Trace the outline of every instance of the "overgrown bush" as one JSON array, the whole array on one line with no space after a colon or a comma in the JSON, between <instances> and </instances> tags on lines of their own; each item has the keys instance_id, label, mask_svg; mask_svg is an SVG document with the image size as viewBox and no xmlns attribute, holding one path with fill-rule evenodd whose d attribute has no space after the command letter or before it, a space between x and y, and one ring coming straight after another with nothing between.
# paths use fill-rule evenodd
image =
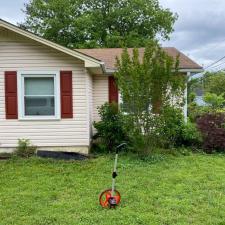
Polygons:
<instances>
[{"instance_id":1,"label":"overgrown bush","mask_svg":"<svg viewBox=\"0 0 225 225\"><path fill-rule=\"evenodd\" d=\"M130 122L133 119L127 115L126 118L127 134L129 138L129 147L128 145L129 150L133 152L139 154L137 155L142 156L144 157L150 154L154 148L158 145L159 141L159 137L158 133L157 133L154 125L153 124L157 125L157 119L153 117L152 118L151 122L151 126L149 126L149 129L152 128L151 132L149 131L145 133L141 131L136 127L135 128L135 124Z\"/></svg>"},{"instance_id":2,"label":"overgrown bush","mask_svg":"<svg viewBox=\"0 0 225 225\"><path fill-rule=\"evenodd\" d=\"M169 106L163 108L161 114L157 115L153 113L149 123L149 132L148 130L147 135L139 132L135 132L131 133L134 129L127 129L129 132L129 139L131 142L134 151L145 155L150 153L156 148L164 148L164 149L184 147L191 147L200 148L202 140L201 134L198 130L195 124L190 122L185 123L183 115L182 110Z\"/></svg>"},{"instance_id":3,"label":"overgrown bush","mask_svg":"<svg viewBox=\"0 0 225 225\"><path fill-rule=\"evenodd\" d=\"M108 104L110 103L105 103L105 104L98 108L99 116L100 114L101 121L98 122L94 122L94 126L97 131L97 132L94 136L95 141L97 139L98 146L101 150L102 151L106 151L110 152L114 150L116 146L120 144L124 141L127 141L127 136L125 130L125 121L123 117L123 116L118 109L118 105L116 103Z\"/></svg>"},{"instance_id":4,"label":"overgrown bush","mask_svg":"<svg viewBox=\"0 0 225 225\"><path fill-rule=\"evenodd\" d=\"M189 104L188 107L188 116L191 122L196 123L197 119L203 115L210 112L210 108L207 106L201 106L197 105L197 103L195 102L193 102Z\"/></svg>"},{"instance_id":5,"label":"overgrown bush","mask_svg":"<svg viewBox=\"0 0 225 225\"><path fill-rule=\"evenodd\" d=\"M37 147L32 145L29 139L19 139L18 141L18 145L15 152L15 156L16 154L17 156L26 158L30 157L34 155L37 149Z\"/></svg>"},{"instance_id":6,"label":"overgrown bush","mask_svg":"<svg viewBox=\"0 0 225 225\"><path fill-rule=\"evenodd\" d=\"M196 124L189 121L185 124L185 122L182 127L181 134L180 138L177 144L179 146L190 147L201 148L202 142L202 136L197 127Z\"/></svg>"},{"instance_id":7,"label":"overgrown bush","mask_svg":"<svg viewBox=\"0 0 225 225\"><path fill-rule=\"evenodd\" d=\"M224 106L225 101L224 97L224 93L219 95L218 95L214 93L209 93L209 92L204 95L204 100L206 103L211 109L213 111L219 110L223 108Z\"/></svg>"},{"instance_id":8,"label":"overgrown bush","mask_svg":"<svg viewBox=\"0 0 225 225\"><path fill-rule=\"evenodd\" d=\"M174 108L174 107L167 106L162 109L162 112L160 116L160 121L158 125L159 135L160 138L164 148L168 148L176 146L180 140L181 134L182 134L182 130L184 123L184 118L181 110L179 109Z\"/></svg>"},{"instance_id":9,"label":"overgrown bush","mask_svg":"<svg viewBox=\"0 0 225 225\"><path fill-rule=\"evenodd\" d=\"M178 109L173 107L167 106L162 110L162 114L160 116L160 123L158 126L159 133L159 137L161 137L161 141L162 145L161 147L165 148L182 147L199 147L201 142L201 135L194 123L189 122L185 123L183 113L181 109Z\"/></svg>"},{"instance_id":10,"label":"overgrown bush","mask_svg":"<svg viewBox=\"0 0 225 225\"><path fill-rule=\"evenodd\" d=\"M183 96L186 77L181 75L179 72L179 55L175 60L166 53L163 50L157 41L151 40L146 46L143 58L140 61L140 55L138 49L133 49L133 54L129 54L127 49L124 50L120 58L117 58L117 71L114 75L117 80L118 87L120 91L122 102L122 110L128 114L126 118L129 124L127 124L129 137L133 146L132 150L144 153L144 154L149 153L158 145L173 145L176 137L177 127L176 123L171 124L167 127L166 123L170 123L167 118L162 116L165 106L171 104L175 107L181 107L183 104ZM169 127L170 125L174 128Z\"/></svg>"},{"instance_id":11,"label":"overgrown bush","mask_svg":"<svg viewBox=\"0 0 225 225\"><path fill-rule=\"evenodd\" d=\"M202 133L203 139L203 146L204 150L208 153L212 153L214 150L219 151L225 151L225 114L223 113L208 113L206 114L201 116L197 121L197 126L201 133Z\"/></svg>"},{"instance_id":12,"label":"overgrown bush","mask_svg":"<svg viewBox=\"0 0 225 225\"><path fill-rule=\"evenodd\" d=\"M135 123L132 116L128 114L124 115L118 111L117 105L107 103L98 109L101 118L101 122L95 122L94 125L97 131L94 139L97 139L97 151L103 152L112 151L119 144L124 141L129 142L128 149L131 151L136 153L141 156L149 155L155 148L163 148L165 149L181 147L195 147L197 148L201 146L201 135L194 123L189 122L185 124L182 110L169 106L164 107L161 112L161 114L152 114L143 122L148 123L148 126L144 126L140 132L139 126L135 127ZM148 128L148 130L144 130Z\"/></svg>"}]
</instances>

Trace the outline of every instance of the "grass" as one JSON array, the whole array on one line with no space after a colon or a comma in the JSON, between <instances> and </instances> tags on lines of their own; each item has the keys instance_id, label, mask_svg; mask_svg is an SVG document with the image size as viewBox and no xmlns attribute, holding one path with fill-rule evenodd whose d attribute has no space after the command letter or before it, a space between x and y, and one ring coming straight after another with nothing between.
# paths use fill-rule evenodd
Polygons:
<instances>
[{"instance_id":1,"label":"grass","mask_svg":"<svg viewBox=\"0 0 225 225\"><path fill-rule=\"evenodd\" d=\"M7 225L74 225L125 225L158 224L162 225L205 224L225 224L225 155L218 155L192 154L188 156L157 155L144 161L136 159L131 156L120 155L117 182L117 188L122 194L121 205L115 210L102 209L98 203L99 192L111 186L111 173L113 162L113 156L99 156L98 158L85 161L58 161L35 158L27 159L13 159L6 161L0 161L0 225Z\"/></svg>"}]
</instances>

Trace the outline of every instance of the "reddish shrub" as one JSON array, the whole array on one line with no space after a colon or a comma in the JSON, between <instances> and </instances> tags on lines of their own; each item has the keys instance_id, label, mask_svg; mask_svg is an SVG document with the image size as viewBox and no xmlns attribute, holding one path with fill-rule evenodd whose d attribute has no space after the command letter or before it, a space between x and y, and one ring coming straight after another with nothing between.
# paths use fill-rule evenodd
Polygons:
<instances>
[{"instance_id":1,"label":"reddish shrub","mask_svg":"<svg viewBox=\"0 0 225 225\"><path fill-rule=\"evenodd\" d=\"M197 120L197 126L201 133L202 133L203 139L203 146L204 150L208 153L212 153L214 149L215 150L220 151L225 151L225 114L223 113L209 113L203 115L199 118Z\"/></svg>"}]
</instances>

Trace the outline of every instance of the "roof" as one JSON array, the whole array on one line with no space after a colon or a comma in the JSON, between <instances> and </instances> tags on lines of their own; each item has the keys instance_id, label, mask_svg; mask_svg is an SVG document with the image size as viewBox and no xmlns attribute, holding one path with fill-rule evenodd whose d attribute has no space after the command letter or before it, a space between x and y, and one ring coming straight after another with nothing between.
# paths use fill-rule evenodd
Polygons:
<instances>
[{"instance_id":1,"label":"roof","mask_svg":"<svg viewBox=\"0 0 225 225\"><path fill-rule=\"evenodd\" d=\"M24 30L16 26L1 19L0 20L0 27L2 27L9 30L28 38L33 40L50 47L69 55L70 55L85 62L85 67L101 67L104 71L104 63L100 60L93 57L94 56L87 55L79 51L75 51L68 48L62 46L51 41L45 39L31 32L27 31Z\"/></svg>"},{"instance_id":2,"label":"roof","mask_svg":"<svg viewBox=\"0 0 225 225\"><path fill-rule=\"evenodd\" d=\"M116 57L120 57L122 53L123 49L121 48L100 48L98 49L77 49L75 50L88 55L89 55L104 62L107 69L115 70ZM195 62L191 59L175 48L173 47L167 47L163 48L168 55L174 57L172 58L176 58L176 56L180 54L180 59L179 57L180 62L179 69L185 69L194 70L194 69L198 70L202 70L202 67ZM139 54L141 60L143 57L145 48L139 48ZM129 55L130 54L132 54L133 50L133 48L128 48Z\"/></svg>"},{"instance_id":3,"label":"roof","mask_svg":"<svg viewBox=\"0 0 225 225\"><path fill-rule=\"evenodd\" d=\"M81 60L84 61L85 67L89 68L96 72L101 71L104 73L113 73L116 69L115 65L116 57L120 57L123 50L122 48L118 48L86 49L78 49L72 50L68 48L62 46L51 41L45 39L31 32L22 29L12 24L0 19L0 27L2 27L9 30L28 38L50 47ZM201 72L203 71L202 67L186 56L175 48L169 47L164 49L169 55L175 58L180 53L180 68L188 72ZM144 52L144 48L139 48L140 58L142 59ZM132 54L133 47L128 49L130 54ZM98 69L95 71L96 67Z\"/></svg>"}]
</instances>

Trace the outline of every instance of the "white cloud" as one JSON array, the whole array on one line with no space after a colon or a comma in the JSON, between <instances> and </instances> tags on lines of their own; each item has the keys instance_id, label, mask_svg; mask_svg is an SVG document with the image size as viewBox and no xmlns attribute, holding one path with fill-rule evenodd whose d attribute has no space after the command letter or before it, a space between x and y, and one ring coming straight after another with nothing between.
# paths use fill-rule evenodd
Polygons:
<instances>
[{"instance_id":1,"label":"white cloud","mask_svg":"<svg viewBox=\"0 0 225 225\"><path fill-rule=\"evenodd\" d=\"M177 12L179 16L178 20L175 24L175 32L171 36L170 41L166 41L163 45L171 45L176 47L182 51L187 54L195 60L200 64L208 65L219 58L225 55L225 29L223 29L224 25L225 17L224 11L225 7L225 1L221 0L160 0L160 2L163 7L170 8L173 12Z\"/></svg>"}]
</instances>

